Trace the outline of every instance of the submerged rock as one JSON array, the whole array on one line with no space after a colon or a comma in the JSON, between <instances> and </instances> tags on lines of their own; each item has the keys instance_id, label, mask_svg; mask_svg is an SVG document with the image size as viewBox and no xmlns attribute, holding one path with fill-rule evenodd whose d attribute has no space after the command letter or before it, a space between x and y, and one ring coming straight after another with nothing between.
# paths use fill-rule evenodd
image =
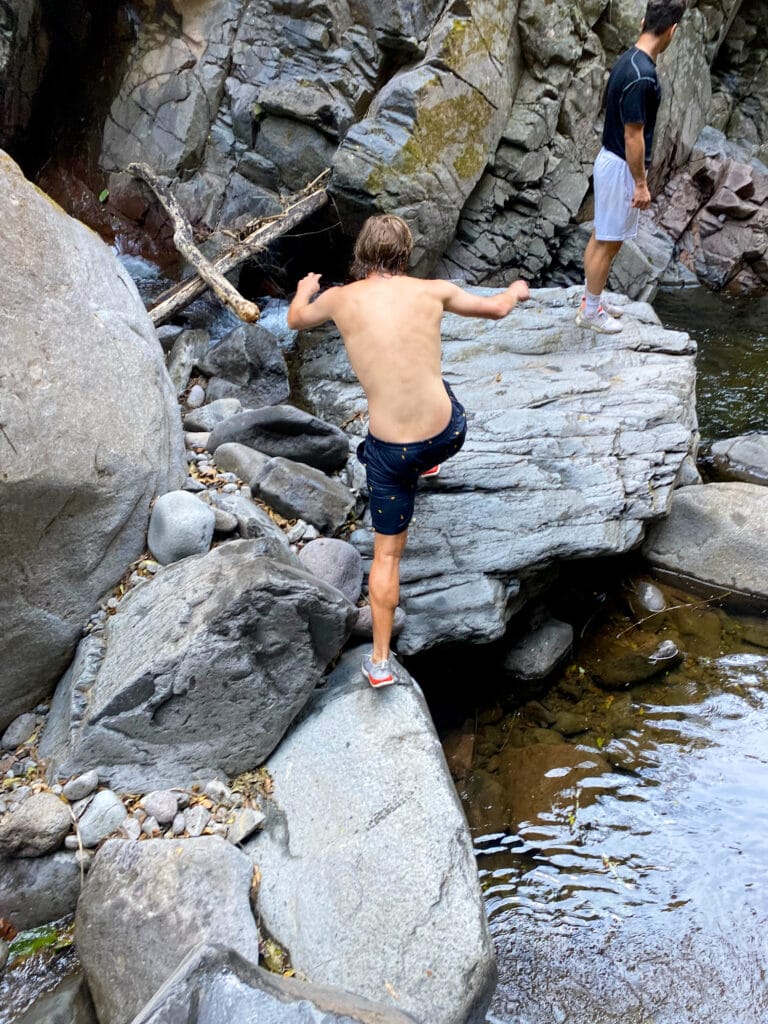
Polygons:
<instances>
[{"instance_id":1,"label":"submerged rock","mask_svg":"<svg viewBox=\"0 0 768 1024\"><path fill-rule=\"evenodd\" d=\"M718 481L736 481L768 486L768 434L756 432L712 443L708 460L712 474Z\"/></svg>"},{"instance_id":2,"label":"submerged rock","mask_svg":"<svg viewBox=\"0 0 768 1024\"><path fill-rule=\"evenodd\" d=\"M333 984L400 1009L429 1024L461 1024L481 1021L495 982L494 957L482 904L472 845L437 736L420 690L404 672L404 683L376 693L360 677L361 648L346 653L321 692L314 695L305 713L266 765L274 782L272 800L265 803L265 830L247 846L262 875L258 910L269 933L288 951L294 969L322 984Z\"/></svg>"}]
</instances>

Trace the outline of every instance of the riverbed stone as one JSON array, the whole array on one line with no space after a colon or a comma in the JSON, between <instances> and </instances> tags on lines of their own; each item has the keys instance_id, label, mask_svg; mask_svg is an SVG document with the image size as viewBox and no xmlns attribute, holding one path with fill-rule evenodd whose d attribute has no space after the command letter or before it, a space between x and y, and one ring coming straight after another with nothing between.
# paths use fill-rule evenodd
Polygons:
<instances>
[{"instance_id":1,"label":"riverbed stone","mask_svg":"<svg viewBox=\"0 0 768 1024\"><path fill-rule=\"evenodd\" d=\"M346 434L339 428L291 405L278 405L263 409L247 410L215 427L209 440L210 450L216 452L220 445L233 442L244 444L269 456L286 458L329 472L344 468L349 454L349 444Z\"/></svg>"},{"instance_id":2,"label":"riverbed stone","mask_svg":"<svg viewBox=\"0 0 768 1024\"><path fill-rule=\"evenodd\" d=\"M0 857L39 857L58 849L72 826L72 822L67 805L56 795L43 791L29 796L0 819Z\"/></svg>"},{"instance_id":3,"label":"riverbed stone","mask_svg":"<svg viewBox=\"0 0 768 1024\"><path fill-rule=\"evenodd\" d=\"M277 456L270 460L262 474L250 481L253 493L286 518L302 518L319 529L334 532L341 528L355 504L354 496L343 484L312 467Z\"/></svg>"},{"instance_id":4,"label":"riverbed stone","mask_svg":"<svg viewBox=\"0 0 768 1024\"><path fill-rule=\"evenodd\" d=\"M73 912L80 892L81 882L80 867L73 853L60 851L34 858L14 858L0 861L0 917L8 919L18 931L22 931L59 919Z\"/></svg>"},{"instance_id":5,"label":"riverbed stone","mask_svg":"<svg viewBox=\"0 0 768 1024\"><path fill-rule=\"evenodd\" d=\"M0 507L0 545L5 553L0 585L0 618L4 625L0 648L0 730L50 692L71 659L86 620L99 598L119 581L128 566L144 549L150 503L155 495L180 485L184 478L184 461L178 410L154 328L133 283L109 247L24 178L16 163L0 152L0 214L3 224L4 254L0 276L6 318L0 388Z\"/></svg>"},{"instance_id":6,"label":"riverbed stone","mask_svg":"<svg viewBox=\"0 0 768 1024\"><path fill-rule=\"evenodd\" d=\"M208 348L197 365L209 378L207 389L208 400L212 402L224 398L236 398L242 406L252 409L285 401L289 394L288 370L285 359L274 336L258 324L241 324Z\"/></svg>"},{"instance_id":7,"label":"riverbed stone","mask_svg":"<svg viewBox=\"0 0 768 1024\"><path fill-rule=\"evenodd\" d=\"M101 1024L123 1024L130 1021L187 956L200 942L217 943L238 949L247 958L258 961L259 934L248 900L253 873L249 858L218 836L194 839L129 842L117 839L106 842L95 858L79 901L76 916L75 941Z\"/></svg>"},{"instance_id":8,"label":"riverbed stone","mask_svg":"<svg viewBox=\"0 0 768 1024\"><path fill-rule=\"evenodd\" d=\"M240 413L242 409L241 402L235 398L221 398L206 404L187 413L184 418L184 429L190 431L197 431L210 433L217 424Z\"/></svg>"},{"instance_id":9,"label":"riverbed stone","mask_svg":"<svg viewBox=\"0 0 768 1024\"><path fill-rule=\"evenodd\" d=\"M372 612L369 604L366 604L359 608L358 616L352 631L352 636L369 639L372 639ZM402 608L398 607L395 610L392 629L392 637L399 636L402 632L405 625L406 616Z\"/></svg>"},{"instance_id":10,"label":"riverbed stone","mask_svg":"<svg viewBox=\"0 0 768 1024\"><path fill-rule=\"evenodd\" d=\"M536 290L503 321L443 317L443 373L468 411L468 436L462 451L445 463L438 478L421 484L401 570L401 602L407 620L397 648L404 655L445 643L493 641L502 638L510 617L527 602L535 580L560 560L618 554L637 547L648 524L666 515L681 466L697 445L694 344L686 334L664 330L650 305L627 302L621 334L601 337L576 329L573 321L582 288ZM341 424L365 409L365 396L349 374L336 332L315 331L306 343L311 354L298 368L297 387L309 406L324 419ZM367 514L349 540L361 551L368 567L374 541Z\"/></svg>"},{"instance_id":11,"label":"riverbed stone","mask_svg":"<svg viewBox=\"0 0 768 1024\"><path fill-rule=\"evenodd\" d=\"M403 683L381 692L373 691L359 675L364 647L348 651L267 764L274 786L272 798L261 803L267 817L264 829L246 846L262 874L257 912L271 935L288 951L294 969L322 984L332 983L435 1024L481 1021L495 983L494 957L482 903L471 840L428 709L416 683L401 669Z\"/></svg>"},{"instance_id":12,"label":"riverbed stone","mask_svg":"<svg viewBox=\"0 0 768 1024\"><path fill-rule=\"evenodd\" d=\"M163 565L206 552L210 547L213 535L215 516L210 508L186 491L176 490L165 494L158 498L153 507L149 525L147 544L154 558Z\"/></svg>"},{"instance_id":13,"label":"riverbed stone","mask_svg":"<svg viewBox=\"0 0 768 1024\"><path fill-rule=\"evenodd\" d=\"M19 716L7 727L0 740L0 747L9 750L13 750L31 738L37 726L37 720L34 713L28 712Z\"/></svg>"},{"instance_id":14,"label":"riverbed stone","mask_svg":"<svg viewBox=\"0 0 768 1024\"><path fill-rule=\"evenodd\" d=\"M244 1021L273 1021L278 1024L415 1024L415 1019L397 1009L374 1003L336 988L318 985L264 970L233 949L202 945L191 952L175 972L134 1019L131 1024L231 1024L230 1006L236 1004L239 1018Z\"/></svg>"},{"instance_id":15,"label":"riverbed stone","mask_svg":"<svg viewBox=\"0 0 768 1024\"><path fill-rule=\"evenodd\" d=\"M227 542L203 556L188 558L158 572L150 585L137 588L124 597L118 614L109 619L103 638L86 637L71 670L60 685L40 750L50 761L50 774L70 776L85 766L98 768L100 778L121 791L140 792L173 787L252 769L270 753L346 641L356 611L338 591L301 570L260 556L258 540Z\"/></svg>"},{"instance_id":16,"label":"riverbed stone","mask_svg":"<svg viewBox=\"0 0 768 1024\"><path fill-rule=\"evenodd\" d=\"M764 571L768 557L768 489L759 485L745 483L714 483L701 486L681 488L674 493L669 516L650 531L642 552L654 567L670 573L682 583L713 585L715 592L729 592L735 599L752 600L761 605L768 599L768 583Z\"/></svg>"},{"instance_id":17,"label":"riverbed stone","mask_svg":"<svg viewBox=\"0 0 768 1024\"><path fill-rule=\"evenodd\" d=\"M737 481L761 485L768 485L768 433L753 432L748 434L719 441L712 444L707 461L711 469L711 474L719 481Z\"/></svg>"},{"instance_id":18,"label":"riverbed stone","mask_svg":"<svg viewBox=\"0 0 768 1024\"><path fill-rule=\"evenodd\" d=\"M290 551L289 542L285 534L262 506L241 494L222 494L212 495L212 500L217 508L236 516L238 534L243 539L260 541L259 554L298 566L296 556Z\"/></svg>"},{"instance_id":19,"label":"riverbed stone","mask_svg":"<svg viewBox=\"0 0 768 1024\"><path fill-rule=\"evenodd\" d=\"M79 801L91 795L96 789L99 782L98 771L93 769L69 780L63 787L62 792L65 797L71 802Z\"/></svg>"},{"instance_id":20,"label":"riverbed stone","mask_svg":"<svg viewBox=\"0 0 768 1024\"><path fill-rule=\"evenodd\" d=\"M178 811L178 799L177 794L169 790L161 790L148 793L142 800L142 804L147 814L155 818L160 825L170 824L174 819Z\"/></svg>"},{"instance_id":21,"label":"riverbed stone","mask_svg":"<svg viewBox=\"0 0 768 1024\"><path fill-rule=\"evenodd\" d=\"M319 538L304 545L299 555L299 561L304 569L340 590L352 604L356 604L361 592L363 579L363 563L362 558L356 548L347 542L336 538Z\"/></svg>"},{"instance_id":22,"label":"riverbed stone","mask_svg":"<svg viewBox=\"0 0 768 1024\"><path fill-rule=\"evenodd\" d=\"M122 802L117 794L108 789L103 789L96 793L93 799L78 820L78 831L82 845L87 849L96 846L102 839L118 830L128 815Z\"/></svg>"},{"instance_id":23,"label":"riverbed stone","mask_svg":"<svg viewBox=\"0 0 768 1024\"><path fill-rule=\"evenodd\" d=\"M225 472L232 472L241 480L248 483L263 472L269 463L269 457L247 445L239 442L231 442L219 443L214 439L213 443L209 438L214 459L218 468Z\"/></svg>"}]
</instances>

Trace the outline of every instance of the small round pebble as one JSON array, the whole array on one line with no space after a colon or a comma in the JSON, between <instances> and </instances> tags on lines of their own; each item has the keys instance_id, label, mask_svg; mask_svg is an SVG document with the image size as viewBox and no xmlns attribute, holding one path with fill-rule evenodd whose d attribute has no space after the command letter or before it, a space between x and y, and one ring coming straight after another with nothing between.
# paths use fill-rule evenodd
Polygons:
<instances>
[{"instance_id":1,"label":"small round pebble","mask_svg":"<svg viewBox=\"0 0 768 1024\"><path fill-rule=\"evenodd\" d=\"M37 723L35 714L31 713L25 713L13 720L4 732L0 741L0 744L3 748L12 750L24 743L32 736L36 728Z\"/></svg>"},{"instance_id":2,"label":"small round pebble","mask_svg":"<svg viewBox=\"0 0 768 1024\"><path fill-rule=\"evenodd\" d=\"M149 817L154 818L157 824L162 825L170 824L174 819L178 811L178 802L176 794L168 790L154 791L146 795L142 801L143 806Z\"/></svg>"},{"instance_id":3,"label":"small round pebble","mask_svg":"<svg viewBox=\"0 0 768 1024\"><path fill-rule=\"evenodd\" d=\"M63 786L62 793L70 802L75 802L81 800L90 795L96 790L99 780L98 772L95 768L81 775L71 779Z\"/></svg>"},{"instance_id":4,"label":"small round pebble","mask_svg":"<svg viewBox=\"0 0 768 1024\"><path fill-rule=\"evenodd\" d=\"M206 394L202 386L196 383L189 391L186 402L187 408L192 409L198 408L204 403Z\"/></svg>"},{"instance_id":5,"label":"small round pebble","mask_svg":"<svg viewBox=\"0 0 768 1024\"><path fill-rule=\"evenodd\" d=\"M184 813L180 812L174 817L171 829L172 835L177 836L183 834L186 829L186 823Z\"/></svg>"}]
</instances>

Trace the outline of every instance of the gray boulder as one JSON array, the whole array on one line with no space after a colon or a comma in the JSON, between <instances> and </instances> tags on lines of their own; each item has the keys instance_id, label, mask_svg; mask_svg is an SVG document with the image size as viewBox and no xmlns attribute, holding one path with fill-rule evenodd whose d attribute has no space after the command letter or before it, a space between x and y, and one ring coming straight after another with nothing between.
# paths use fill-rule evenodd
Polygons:
<instances>
[{"instance_id":1,"label":"gray boulder","mask_svg":"<svg viewBox=\"0 0 768 1024\"><path fill-rule=\"evenodd\" d=\"M7 147L28 125L32 112L34 99L46 68L50 44L48 34L43 26L43 5L37 0L16 0L12 6L7 6L0 30L0 147Z\"/></svg>"},{"instance_id":2,"label":"gray boulder","mask_svg":"<svg viewBox=\"0 0 768 1024\"><path fill-rule=\"evenodd\" d=\"M320 529L334 532L342 527L355 504L354 496L342 483L309 466L278 457L271 459L262 474L249 482L253 492L273 509L286 518L301 518Z\"/></svg>"},{"instance_id":3,"label":"gray boulder","mask_svg":"<svg viewBox=\"0 0 768 1024\"><path fill-rule=\"evenodd\" d=\"M236 442L218 443L216 438L212 443L210 435L207 442L211 447L217 467L222 471L235 473L240 480L247 484L255 477L260 476L269 463L269 456L255 450L246 444Z\"/></svg>"},{"instance_id":4,"label":"gray boulder","mask_svg":"<svg viewBox=\"0 0 768 1024\"><path fill-rule=\"evenodd\" d=\"M9 326L4 335L0 390L0 508L0 543L6 554L0 585L0 617L5 625L0 650L3 671L0 686L0 729L49 693L71 658L88 614L101 595L116 583L143 550L151 498L183 482L185 466L177 406L163 363L162 350L134 285L108 246L24 179L17 165L0 153L0 215L3 223L4 249L0 281ZM66 457L62 457L61 437L66 436Z\"/></svg>"},{"instance_id":5,"label":"gray boulder","mask_svg":"<svg viewBox=\"0 0 768 1024\"><path fill-rule=\"evenodd\" d=\"M361 592L363 579L363 563L359 552L348 542L333 538L319 538L303 546L299 556L299 562L304 569L342 592L352 604L356 604Z\"/></svg>"},{"instance_id":6,"label":"gray boulder","mask_svg":"<svg viewBox=\"0 0 768 1024\"><path fill-rule=\"evenodd\" d=\"M149 524L147 542L150 552L162 566L193 555L205 553L211 546L215 522L215 516L212 509L187 491L177 490L161 495L153 506Z\"/></svg>"},{"instance_id":7,"label":"gray boulder","mask_svg":"<svg viewBox=\"0 0 768 1024\"><path fill-rule=\"evenodd\" d=\"M445 464L438 478L421 484L401 570L401 603L407 618L397 649L407 655L437 644L500 640L511 616L524 605L537 580L558 560L622 553L637 547L648 523L665 515L685 457L695 452L698 439L695 406L695 345L686 334L664 330L650 305L626 302L623 333L597 340L573 324L582 288L537 290L507 318L497 322L444 317L443 372L468 410L468 436L463 450ZM331 422L343 423L359 410L364 399L360 387L352 381L335 331L313 334L313 358L298 369L297 384L308 406ZM373 533L364 527L349 537L367 560L372 552Z\"/></svg>"},{"instance_id":8,"label":"gray boulder","mask_svg":"<svg viewBox=\"0 0 768 1024\"><path fill-rule=\"evenodd\" d=\"M30 795L0 819L0 857L39 857L58 849L73 825L67 805L56 795L46 791Z\"/></svg>"},{"instance_id":9,"label":"gray boulder","mask_svg":"<svg viewBox=\"0 0 768 1024\"><path fill-rule=\"evenodd\" d=\"M225 398L236 398L245 407L252 408L284 402L289 394L288 372L285 359L274 336L257 324L242 324L207 349L203 358L198 361L199 368L210 378L207 389L207 397L211 402Z\"/></svg>"},{"instance_id":10,"label":"gray boulder","mask_svg":"<svg viewBox=\"0 0 768 1024\"><path fill-rule=\"evenodd\" d=\"M347 652L329 678L326 689L314 695L305 713L267 763L274 783L273 800L262 805L268 817L263 831L247 846L262 875L257 911L269 932L289 952L293 968L319 983L338 985L349 991L394 1006L429 1024L480 1022L495 984L494 956L485 918L470 835L421 691L404 672L404 683L376 693L360 677L361 648Z\"/></svg>"},{"instance_id":11,"label":"gray boulder","mask_svg":"<svg viewBox=\"0 0 768 1024\"><path fill-rule=\"evenodd\" d=\"M209 449L215 453L221 445L230 442L239 442L270 456L287 458L329 472L344 468L349 454L349 444L346 434L337 427L290 405L280 405L265 409L248 410L216 426L209 437Z\"/></svg>"},{"instance_id":12,"label":"gray boulder","mask_svg":"<svg viewBox=\"0 0 768 1024\"><path fill-rule=\"evenodd\" d=\"M238 1020L272 1022L276 1024L414 1024L414 1019L396 1009L373 1003L335 988L316 985L263 970L233 949L211 946L199 946L190 953L175 972L133 1020L131 1024L232 1024L232 1007L236 1005Z\"/></svg>"},{"instance_id":13,"label":"gray boulder","mask_svg":"<svg viewBox=\"0 0 768 1024\"><path fill-rule=\"evenodd\" d=\"M22 931L59 919L73 912L80 892L82 871L74 853L60 851L43 857L0 860L0 917L10 920L17 930Z\"/></svg>"},{"instance_id":14,"label":"gray boulder","mask_svg":"<svg viewBox=\"0 0 768 1024\"><path fill-rule=\"evenodd\" d=\"M99 851L90 870L77 907L75 941L101 1024L127 1024L200 942L218 943L238 949L244 957L257 961L259 938L249 899L253 870L248 858L225 840L214 836L195 839L134 842L110 839Z\"/></svg>"},{"instance_id":15,"label":"gray boulder","mask_svg":"<svg viewBox=\"0 0 768 1024\"><path fill-rule=\"evenodd\" d=\"M737 437L715 442L711 447L708 460L713 474L719 481L738 481L761 485L768 485L768 434L755 432Z\"/></svg>"},{"instance_id":16,"label":"gray boulder","mask_svg":"<svg viewBox=\"0 0 768 1024\"><path fill-rule=\"evenodd\" d=\"M743 483L714 483L706 485L681 488L674 493L669 516L650 531L643 547L643 554L653 566L683 579L707 585L711 588L761 603L768 599L768 579L765 572L768 554L768 489L759 485Z\"/></svg>"},{"instance_id":17,"label":"gray boulder","mask_svg":"<svg viewBox=\"0 0 768 1024\"><path fill-rule=\"evenodd\" d=\"M107 622L104 639L92 636L83 641L74 664L60 684L39 751L50 760L52 773L67 777L87 767L98 767L100 778L120 790L134 792L184 785L217 774L235 775L260 763L273 749L347 638L356 612L339 592L298 569L258 556L259 541L234 541L158 572L153 581L130 592Z\"/></svg>"},{"instance_id":18,"label":"gray boulder","mask_svg":"<svg viewBox=\"0 0 768 1024\"><path fill-rule=\"evenodd\" d=\"M73 802L78 801L90 795L96 790L99 780L97 770L91 770L69 780L63 787L63 794L68 801Z\"/></svg>"},{"instance_id":19,"label":"gray boulder","mask_svg":"<svg viewBox=\"0 0 768 1024\"><path fill-rule=\"evenodd\" d=\"M240 413L243 407L237 398L221 398L188 412L184 418L184 430L191 431L210 432L220 422Z\"/></svg>"},{"instance_id":20,"label":"gray boulder","mask_svg":"<svg viewBox=\"0 0 768 1024\"><path fill-rule=\"evenodd\" d=\"M230 513L236 517L239 536L243 539L261 541L259 554L293 565L299 564L289 545L286 535L262 507L243 495L235 494L219 494L212 497L216 507Z\"/></svg>"},{"instance_id":21,"label":"gray boulder","mask_svg":"<svg viewBox=\"0 0 768 1024\"><path fill-rule=\"evenodd\" d=\"M352 635L359 638L372 639L372 614L370 604L366 604L360 607L357 619L353 628ZM405 625L405 614L401 608L397 607L395 611L392 629L392 637L399 636L402 632Z\"/></svg>"}]
</instances>

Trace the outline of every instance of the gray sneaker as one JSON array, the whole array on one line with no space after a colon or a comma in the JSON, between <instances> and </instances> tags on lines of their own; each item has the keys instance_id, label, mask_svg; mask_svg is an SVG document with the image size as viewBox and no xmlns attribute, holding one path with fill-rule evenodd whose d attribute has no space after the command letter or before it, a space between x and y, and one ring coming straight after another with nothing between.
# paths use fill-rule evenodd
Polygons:
<instances>
[{"instance_id":1,"label":"gray sneaker","mask_svg":"<svg viewBox=\"0 0 768 1024\"><path fill-rule=\"evenodd\" d=\"M382 688L393 684L397 681L388 660L381 662L374 662L371 657L365 657L362 663L362 675L373 688Z\"/></svg>"},{"instance_id":2,"label":"gray sneaker","mask_svg":"<svg viewBox=\"0 0 768 1024\"><path fill-rule=\"evenodd\" d=\"M611 334L616 334L621 332L623 327L619 320L609 315L601 305L594 316L588 316L584 309L580 308L576 315L575 319L578 326L590 329L598 333Z\"/></svg>"}]
</instances>

